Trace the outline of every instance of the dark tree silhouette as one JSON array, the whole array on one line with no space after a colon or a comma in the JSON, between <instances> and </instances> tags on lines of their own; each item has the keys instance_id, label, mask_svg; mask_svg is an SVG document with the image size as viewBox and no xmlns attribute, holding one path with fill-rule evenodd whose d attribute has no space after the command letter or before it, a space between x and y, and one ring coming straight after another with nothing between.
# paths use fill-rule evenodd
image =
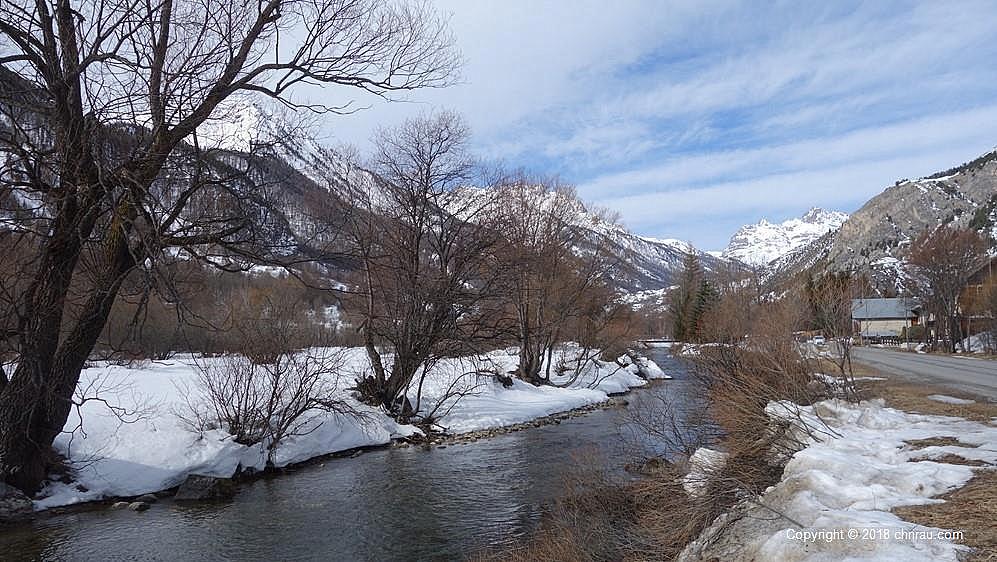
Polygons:
<instances>
[{"instance_id":1,"label":"dark tree silhouette","mask_svg":"<svg viewBox=\"0 0 997 562\"><path fill-rule=\"evenodd\" d=\"M230 183L227 170L238 165L200 147L196 132L233 94L255 95L295 109L306 105L313 111L350 111L349 105L314 105L292 95L300 84L334 84L384 95L392 91L447 84L457 61L445 26L422 6L374 0L156 0L7 0L0 5L0 238L5 256L4 268L16 272L13 282L2 287L2 334L17 366L12 374L0 378L0 479L32 494L45 477L52 442L66 422L80 372L104 326L121 285L130 275L152 271L163 255L210 259L221 246L240 256L245 245L260 239L253 224L266 220L265 198L244 181Z\"/></svg>"}]
</instances>

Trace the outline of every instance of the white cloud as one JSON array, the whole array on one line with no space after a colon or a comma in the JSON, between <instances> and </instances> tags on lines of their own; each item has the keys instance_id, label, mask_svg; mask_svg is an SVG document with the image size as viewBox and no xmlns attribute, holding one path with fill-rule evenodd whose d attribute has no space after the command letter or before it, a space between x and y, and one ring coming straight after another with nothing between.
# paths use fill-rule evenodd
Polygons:
<instances>
[{"instance_id":1,"label":"white cloud","mask_svg":"<svg viewBox=\"0 0 997 562\"><path fill-rule=\"evenodd\" d=\"M997 5L982 0L950 3L829 3L800 9L796 4L644 0L608 3L597 1L440 0L437 7L452 14L451 24L466 62L463 83L448 89L414 92L400 105L368 100L373 109L330 120L328 131L337 140L364 145L375 125L390 125L433 106L456 109L468 117L480 155L561 175L580 184L582 195L622 211L626 222L643 233L692 239L707 246L722 237L715 230L814 205L853 207L899 177L924 174L962 162L997 144L997 106L986 105L997 99Z\"/></svg>"}]
</instances>

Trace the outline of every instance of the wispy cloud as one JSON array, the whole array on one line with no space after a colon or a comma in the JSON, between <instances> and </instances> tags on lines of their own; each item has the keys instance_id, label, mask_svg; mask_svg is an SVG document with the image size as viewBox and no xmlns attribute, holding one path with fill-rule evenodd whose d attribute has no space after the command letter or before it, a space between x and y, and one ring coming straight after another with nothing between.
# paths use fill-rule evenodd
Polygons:
<instances>
[{"instance_id":1,"label":"wispy cloud","mask_svg":"<svg viewBox=\"0 0 997 562\"><path fill-rule=\"evenodd\" d=\"M335 137L362 145L375 123L390 123L429 106L452 107L468 115L481 156L554 173L579 184L583 196L623 212L625 222L642 233L688 239L706 247L719 247L738 225L761 218L780 219L818 203L850 211L897 178L924 174L971 158L997 144L997 4L984 1L945 3L887 2L837 2L800 8L799 3L685 2L601 2L453 1L439 2L448 11L467 62L466 83L450 89L412 94L412 104L375 104L373 110L331 122L330 130Z\"/></svg>"}]
</instances>

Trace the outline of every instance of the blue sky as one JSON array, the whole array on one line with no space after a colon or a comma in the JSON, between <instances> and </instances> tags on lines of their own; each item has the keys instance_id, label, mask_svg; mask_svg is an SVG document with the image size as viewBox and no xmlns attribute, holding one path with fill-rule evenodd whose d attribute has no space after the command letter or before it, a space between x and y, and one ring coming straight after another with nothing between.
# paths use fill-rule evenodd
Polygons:
<instances>
[{"instance_id":1,"label":"blue sky","mask_svg":"<svg viewBox=\"0 0 997 562\"><path fill-rule=\"evenodd\" d=\"M461 83L447 89L411 93L397 103L360 99L369 108L352 115L331 117L324 127L329 141L366 148L373 129L437 107L460 111L472 127L474 150L483 158L558 176L575 185L585 201L620 212L624 224L642 235L685 239L706 250L721 249L738 226L765 218L779 222L817 206L850 212L899 178L922 176L967 161L997 146L997 2L831 2L619 1L439 1L434 3L449 19L465 62Z\"/></svg>"}]
</instances>

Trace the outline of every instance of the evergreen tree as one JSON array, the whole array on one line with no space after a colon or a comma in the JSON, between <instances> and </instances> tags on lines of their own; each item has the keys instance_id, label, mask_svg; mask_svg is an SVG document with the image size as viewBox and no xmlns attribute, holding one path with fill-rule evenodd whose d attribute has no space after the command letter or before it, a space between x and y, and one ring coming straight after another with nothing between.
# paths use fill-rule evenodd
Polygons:
<instances>
[{"instance_id":1,"label":"evergreen tree","mask_svg":"<svg viewBox=\"0 0 997 562\"><path fill-rule=\"evenodd\" d=\"M701 264L697 255L693 252L689 252L685 256L683 263L683 269L677 287L669 293L669 307L672 315L673 331L673 337L680 341L691 341L694 335L694 331L690 329L693 316L693 308L702 283L703 273Z\"/></svg>"},{"instance_id":2,"label":"evergreen tree","mask_svg":"<svg viewBox=\"0 0 997 562\"><path fill-rule=\"evenodd\" d=\"M698 341L700 338L703 320L706 315L720 300L720 294L717 288L708 280L704 279L700 284L693 300L686 329L686 333L690 340Z\"/></svg>"}]
</instances>

